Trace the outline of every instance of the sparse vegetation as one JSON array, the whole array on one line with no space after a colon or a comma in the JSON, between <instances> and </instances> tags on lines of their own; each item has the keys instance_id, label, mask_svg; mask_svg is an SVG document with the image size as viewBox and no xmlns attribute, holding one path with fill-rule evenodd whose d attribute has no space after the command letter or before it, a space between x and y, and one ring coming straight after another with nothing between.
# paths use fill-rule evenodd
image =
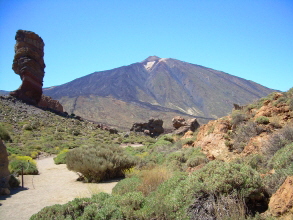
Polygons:
<instances>
[{"instance_id":1,"label":"sparse vegetation","mask_svg":"<svg viewBox=\"0 0 293 220\"><path fill-rule=\"evenodd\" d=\"M111 195L103 193L94 194L91 198L76 199L66 204L47 207L30 218L33 219L175 219L265 219L259 214L267 210L269 198L280 186L289 175L293 175L293 127L290 123L292 110L288 110L293 91L285 93L275 93L256 102L240 110L233 111L230 122L226 117L227 125L222 122L225 131L221 134L224 142L230 151L228 153L236 158L230 163L217 160L209 161L206 154L202 153L202 146L195 147L196 133L189 139L183 140L181 136L167 135L161 135L156 139L132 133L114 134L98 129L92 123L63 118L61 124L59 116L50 115L50 120L37 120L31 117L20 120L12 128L9 116L2 122L2 126L11 136L12 143L7 143L9 154L16 153L23 156L28 155L34 156L43 151L50 153L58 153L54 160L56 164L66 162L69 169L79 173L84 182L97 182L117 177L127 176L114 187ZM281 113L268 115L256 111L265 105L260 111L264 111L268 107L284 109L286 113L286 118ZM267 139L267 143L253 145L258 135L263 136ZM220 129L214 124L204 130L210 134ZM255 147L254 151L246 152L250 146ZM142 144L137 148L126 145ZM29 125L31 129L24 129L25 125ZM241 153L246 145L245 152Z\"/></svg>"}]
</instances>

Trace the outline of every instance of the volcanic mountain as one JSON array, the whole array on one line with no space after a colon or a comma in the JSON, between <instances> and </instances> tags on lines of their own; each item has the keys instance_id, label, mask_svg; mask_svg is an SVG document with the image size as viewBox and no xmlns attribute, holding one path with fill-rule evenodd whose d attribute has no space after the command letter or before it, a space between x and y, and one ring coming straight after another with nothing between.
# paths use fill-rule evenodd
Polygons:
<instances>
[{"instance_id":1,"label":"volcanic mountain","mask_svg":"<svg viewBox=\"0 0 293 220\"><path fill-rule=\"evenodd\" d=\"M172 116L179 115L187 117L195 117L200 120L207 120L224 116L231 112L234 103L244 105L268 94L275 91L254 82L247 80L216 70L170 58L160 58L156 56L151 56L144 60L144 61L106 71L95 72L62 85L44 89L44 93L60 101L64 108L69 114L73 113L89 120L110 124L122 128L129 128L133 122L141 121L145 121L152 117L161 117L165 122L165 126L170 127Z\"/></svg>"}]
</instances>

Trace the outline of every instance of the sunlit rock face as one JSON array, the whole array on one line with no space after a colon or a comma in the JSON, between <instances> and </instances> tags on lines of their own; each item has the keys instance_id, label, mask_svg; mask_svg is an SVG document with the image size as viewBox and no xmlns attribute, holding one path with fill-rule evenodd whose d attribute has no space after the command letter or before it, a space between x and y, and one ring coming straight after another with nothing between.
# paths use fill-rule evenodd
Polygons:
<instances>
[{"instance_id":1,"label":"sunlit rock face","mask_svg":"<svg viewBox=\"0 0 293 220\"><path fill-rule=\"evenodd\" d=\"M42 94L42 90L45 64L43 59L44 55L44 43L41 37L34 33L34 32L22 30L18 30L15 37L16 41L15 48L15 54L13 62L12 68L16 74L20 75L22 82L21 86L16 90L9 94L22 100L32 104L37 104L41 100Z\"/></svg>"}]
</instances>

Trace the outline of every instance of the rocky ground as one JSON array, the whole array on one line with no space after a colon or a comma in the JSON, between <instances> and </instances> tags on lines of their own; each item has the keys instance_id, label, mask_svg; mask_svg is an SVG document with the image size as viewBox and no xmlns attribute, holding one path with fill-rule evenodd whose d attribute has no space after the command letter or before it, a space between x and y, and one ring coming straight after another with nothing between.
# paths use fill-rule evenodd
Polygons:
<instances>
[{"instance_id":1,"label":"rocky ground","mask_svg":"<svg viewBox=\"0 0 293 220\"><path fill-rule=\"evenodd\" d=\"M96 184L92 183L87 183L77 182L76 180L78 176L77 174L68 170L64 164L60 165L55 165L52 157L41 159L36 161L40 175L24 175L24 189L20 188L13 190L12 191L10 196L0 196L0 219L20 220L19 219L25 220L30 218L30 216L39 211L44 207L56 204L63 204L76 198L81 197L89 197L93 194L99 192L104 192L111 193L112 189L119 180Z\"/></svg>"}]
</instances>

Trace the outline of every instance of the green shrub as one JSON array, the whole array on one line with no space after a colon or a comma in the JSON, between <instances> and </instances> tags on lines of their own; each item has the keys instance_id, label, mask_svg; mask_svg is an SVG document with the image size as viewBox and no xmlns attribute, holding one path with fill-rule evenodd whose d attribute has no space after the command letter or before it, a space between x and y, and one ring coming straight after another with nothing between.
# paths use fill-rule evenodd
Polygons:
<instances>
[{"instance_id":1,"label":"green shrub","mask_svg":"<svg viewBox=\"0 0 293 220\"><path fill-rule=\"evenodd\" d=\"M242 111L238 110L234 110L236 111L233 111L231 115L232 119L231 124L235 127L239 124L247 119L246 113L245 115Z\"/></svg>"},{"instance_id":2,"label":"green shrub","mask_svg":"<svg viewBox=\"0 0 293 220\"><path fill-rule=\"evenodd\" d=\"M81 173L85 179L86 182L97 182L117 177L124 177L124 171L134 166L135 162L134 158L124 152L124 151L121 147L112 145L106 146L102 145L100 146L87 146L76 148L72 150L67 153L66 160L67 168L70 170Z\"/></svg>"},{"instance_id":3,"label":"green shrub","mask_svg":"<svg viewBox=\"0 0 293 220\"><path fill-rule=\"evenodd\" d=\"M1 140L12 142L12 140L9 134L5 128L5 127L0 124L0 139L3 139Z\"/></svg>"},{"instance_id":4,"label":"green shrub","mask_svg":"<svg viewBox=\"0 0 293 220\"><path fill-rule=\"evenodd\" d=\"M180 150L182 151L177 151L170 154L166 157L166 160L164 164L172 170L175 171L186 171L187 167L194 167L201 164L209 162L208 161L208 159L207 159L205 154L201 152L201 148L187 148L185 149Z\"/></svg>"},{"instance_id":5,"label":"green shrub","mask_svg":"<svg viewBox=\"0 0 293 220\"><path fill-rule=\"evenodd\" d=\"M142 210L142 214L143 218L150 219L152 218L157 219L202 219L201 212L195 212L200 207L204 207L204 204L211 199L216 199L222 196L228 196L230 195L236 198L240 196L244 201L250 212L251 211L259 211L258 208L260 204L265 210L267 207L267 201L264 195L264 189L259 174L251 168L247 166L238 164L220 162L218 161L214 161L209 163L200 170L187 177L184 178L176 176L168 180L159 186L157 190L146 199L146 203ZM216 214L213 210L209 214L209 218L213 219Z\"/></svg>"},{"instance_id":6,"label":"green shrub","mask_svg":"<svg viewBox=\"0 0 293 220\"><path fill-rule=\"evenodd\" d=\"M36 164L36 163L31 157L27 156L20 156L12 155L10 156L9 157L9 171L12 173L17 174L21 174L22 172L22 167L23 169L23 174L28 175L36 175L38 174L38 170Z\"/></svg>"},{"instance_id":7,"label":"green shrub","mask_svg":"<svg viewBox=\"0 0 293 220\"><path fill-rule=\"evenodd\" d=\"M271 174L265 176L263 181L267 191L271 197L275 192L276 192L284 182L287 177L293 175L293 166L290 167L286 169L280 169L275 171L275 173Z\"/></svg>"},{"instance_id":8,"label":"green shrub","mask_svg":"<svg viewBox=\"0 0 293 220\"><path fill-rule=\"evenodd\" d=\"M70 150L67 149L65 149L61 151L54 159L54 163L57 164L66 164L66 156L68 151Z\"/></svg>"},{"instance_id":9,"label":"green shrub","mask_svg":"<svg viewBox=\"0 0 293 220\"><path fill-rule=\"evenodd\" d=\"M127 178L126 178L118 182L114 188L113 187L112 194L117 195L122 195L129 192L133 192L137 191L137 187L141 184L141 179L137 176L133 176L135 177Z\"/></svg>"},{"instance_id":10,"label":"green shrub","mask_svg":"<svg viewBox=\"0 0 293 220\"><path fill-rule=\"evenodd\" d=\"M293 126L290 124L284 127L277 132L272 135L264 145L263 150L264 154L269 155L267 156L271 157L280 149L289 144L293 142Z\"/></svg>"},{"instance_id":11,"label":"green shrub","mask_svg":"<svg viewBox=\"0 0 293 220\"><path fill-rule=\"evenodd\" d=\"M269 124L270 122L269 118L268 118L264 116L259 116L261 117L256 118L256 123L261 124Z\"/></svg>"},{"instance_id":12,"label":"green shrub","mask_svg":"<svg viewBox=\"0 0 293 220\"><path fill-rule=\"evenodd\" d=\"M250 122L250 121L246 123L243 123L237 127L237 128L235 132L232 137L233 137L234 141L233 143L233 147L230 147L231 150L237 150L238 152L242 152L244 148L250 139L251 138L257 135L261 132L260 128L254 122Z\"/></svg>"},{"instance_id":13,"label":"green shrub","mask_svg":"<svg viewBox=\"0 0 293 220\"><path fill-rule=\"evenodd\" d=\"M276 192L276 191L281 185L285 180L287 176L289 176L293 175L293 144L291 143L280 149L274 154L268 162L268 168L271 169L275 169L275 173L274 173L270 175L266 175L264 179L264 183L270 195L271 195Z\"/></svg>"},{"instance_id":14,"label":"green shrub","mask_svg":"<svg viewBox=\"0 0 293 220\"><path fill-rule=\"evenodd\" d=\"M293 143L288 145L287 145L276 152L272 158L270 159L269 164L270 168L277 169L285 169L289 168L293 166Z\"/></svg>"}]
</instances>

